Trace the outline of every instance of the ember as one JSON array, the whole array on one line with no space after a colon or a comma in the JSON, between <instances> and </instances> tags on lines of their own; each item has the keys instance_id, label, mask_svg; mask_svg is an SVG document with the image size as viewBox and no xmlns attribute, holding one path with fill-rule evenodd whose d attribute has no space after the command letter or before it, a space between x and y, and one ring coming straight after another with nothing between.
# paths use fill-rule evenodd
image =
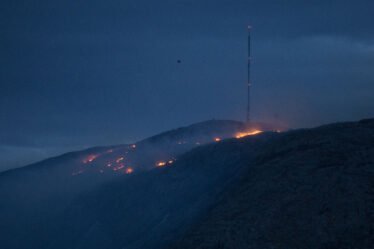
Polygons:
<instances>
[{"instance_id":1,"label":"ember","mask_svg":"<svg viewBox=\"0 0 374 249\"><path fill-rule=\"evenodd\" d=\"M240 138L248 136L255 135L263 132L260 130L251 130L253 131L245 132L241 132L236 134L235 137L239 139Z\"/></svg>"},{"instance_id":2,"label":"ember","mask_svg":"<svg viewBox=\"0 0 374 249\"><path fill-rule=\"evenodd\" d=\"M125 174L129 174L133 173L133 168L130 167L126 168L125 173Z\"/></svg>"},{"instance_id":3,"label":"ember","mask_svg":"<svg viewBox=\"0 0 374 249\"><path fill-rule=\"evenodd\" d=\"M113 168L113 171L116 171L124 168L126 166L124 164L120 164L119 166Z\"/></svg>"},{"instance_id":4,"label":"ember","mask_svg":"<svg viewBox=\"0 0 374 249\"><path fill-rule=\"evenodd\" d=\"M90 155L88 155L83 161L84 164L90 163L95 160L98 156L99 155L92 154Z\"/></svg>"},{"instance_id":5,"label":"ember","mask_svg":"<svg viewBox=\"0 0 374 249\"><path fill-rule=\"evenodd\" d=\"M166 165L166 162L162 161L158 162L156 164L157 167L162 167Z\"/></svg>"},{"instance_id":6,"label":"ember","mask_svg":"<svg viewBox=\"0 0 374 249\"><path fill-rule=\"evenodd\" d=\"M215 140L213 141L217 142L221 141L221 138L217 137L213 139Z\"/></svg>"}]
</instances>

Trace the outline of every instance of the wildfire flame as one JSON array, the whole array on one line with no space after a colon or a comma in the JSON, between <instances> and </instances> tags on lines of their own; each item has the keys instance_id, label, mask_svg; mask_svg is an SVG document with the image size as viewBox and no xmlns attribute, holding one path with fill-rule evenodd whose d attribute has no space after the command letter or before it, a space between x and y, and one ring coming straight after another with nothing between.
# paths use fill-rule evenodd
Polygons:
<instances>
[{"instance_id":1,"label":"wildfire flame","mask_svg":"<svg viewBox=\"0 0 374 249\"><path fill-rule=\"evenodd\" d=\"M126 168L125 173L125 174L129 174L133 173L134 169L133 171L133 168L130 167Z\"/></svg>"},{"instance_id":2,"label":"wildfire flame","mask_svg":"<svg viewBox=\"0 0 374 249\"><path fill-rule=\"evenodd\" d=\"M264 132L260 130L251 130L253 131L245 132L241 132L236 134L235 137L239 139L240 138L244 137L258 134Z\"/></svg>"},{"instance_id":3,"label":"wildfire flame","mask_svg":"<svg viewBox=\"0 0 374 249\"><path fill-rule=\"evenodd\" d=\"M131 174L135 171L133 167L128 167L127 164L128 157L125 154L131 153L137 146L136 144L130 144L123 153L122 155L118 155L109 159L100 166L103 166L95 171L103 174L106 170L119 172L127 174ZM87 164L91 163L101 157L114 152L116 150L109 149L102 153L92 154L87 155L83 158L82 163ZM252 129L245 131L236 133L234 136L238 139L244 137L258 134L264 131L257 129ZM169 166L173 164L176 159L171 157L172 158L166 158L162 161L156 161L154 165L156 167L160 167ZM176 144L187 144L192 142L192 144L198 145L206 143L208 141L190 141L178 140ZM79 170L72 172L73 177L74 176L84 173L84 170L77 169ZM218 137L210 137L215 142L220 142L224 138ZM278 129L276 132L280 132Z\"/></svg>"},{"instance_id":4,"label":"wildfire flame","mask_svg":"<svg viewBox=\"0 0 374 249\"><path fill-rule=\"evenodd\" d=\"M98 156L99 155L92 154L90 155L88 155L83 161L84 164L90 163L95 160Z\"/></svg>"},{"instance_id":5,"label":"wildfire flame","mask_svg":"<svg viewBox=\"0 0 374 249\"><path fill-rule=\"evenodd\" d=\"M162 161L160 161L156 163L157 168L158 167L162 167L166 165L166 162Z\"/></svg>"}]
</instances>

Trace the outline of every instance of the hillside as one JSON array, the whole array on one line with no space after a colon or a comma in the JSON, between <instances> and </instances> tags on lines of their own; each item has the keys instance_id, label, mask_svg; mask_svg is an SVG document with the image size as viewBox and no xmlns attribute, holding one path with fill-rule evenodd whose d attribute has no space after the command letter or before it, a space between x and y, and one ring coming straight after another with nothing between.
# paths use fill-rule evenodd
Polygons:
<instances>
[{"instance_id":1,"label":"hillside","mask_svg":"<svg viewBox=\"0 0 374 249\"><path fill-rule=\"evenodd\" d=\"M119 180L108 184L82 196L73 203L67 210L56 229L64 232L52 237L48 248L162 248L166 246L202 215L225 189L234 182L245 168L247 162L252 160L252 156L259 146L275 134L269 133L255 138L245 143L238 139L233 139L196 148L180 157L171 167L159 168L134 176L126 181ZM53 227L59 222L53 222Z\"/></svg>"},{"instance_id":2,"label":"hillside","mask_svg":"<svg viewBox=\"0 0 374 249\"><path fill-rule=\"evenodd\" d=\"M231 137L245 128L241 122L229 121L211 120L166 132L133 144L91 148L83 151L73 152L20 168L0 173L0 233L4 236L0 236L0 248L29 248L29 244L35 243L35 246L42 246L45 235L43 231L47 231L51 228L49 221L57 217L82 193L90 191L103 184L114 181L118 178L122 181L128 180L131 176L162 166L170 165L183 153L195 147L214 142L215 137L224 138ZM40 233L34 233L37 229Z\"/></svg>"},{"instance_id":3,"label":"hillside","mask_svg":"<svg viewBox=\"0 0 374 249\"><path fill-rule=\"evenodd\" d=\"M312 129L305 129L279 133L275 132L265 132L252 136L232 138L236 132L243 130L242 123L235 123L222 130L215 120L164 133L136 143L135 150L142 148L148 153L138 157L150 162L151 167L143 166L130 174L121 174L100 182L91 180L99 176L94 172L72 176L69 171L69 180L60 187L61 181L57 181L55 185L41 181L51 176L48 170L64 166L44 162L38 166L25 167L21 172L14 171L0 176L0 199L8 201L1 204L0 242L1 248L100 249L135 249L180 248L184 249L253 248L372 248L374 225L374 119L357 122L333 124ZM161 159L160 155L172 155L174 162L158 167L154 163ZM74 160L82 156L80 152L63 156L64 160ZM69 195L64 188L74 186L74 181L79 187ZM45 178L32 178L38 175L35 170ZM98 153L96 148L86 154ZM92 161L99 166L99 158ZM28 185L24 185L23 179L28 179ZM215 141L218 135L223 140ZM177 146L186 146L184 151ZM100 148L103 152L109 148ZM170 150L177 147L178 151ZM80 186L83 181L85 188ZM131 145L127 149L134 149Z\"/></svg>"},{"instance_id":4,"label":"hillside","mask_svg":"<svg viewBox=\"0 0 374 249\"><path fill-rule=\"evenodd\" d=\"M250 166L233 188L225 192L206 216L189 230L180 241L171 247L183 249L214 248L286 248L290 249L325 248L373 248L374 244L374 119L353 123L335 124L309 130L303 130L286 133L273 139L259 150Z\"/></svg>"}]
</instances>

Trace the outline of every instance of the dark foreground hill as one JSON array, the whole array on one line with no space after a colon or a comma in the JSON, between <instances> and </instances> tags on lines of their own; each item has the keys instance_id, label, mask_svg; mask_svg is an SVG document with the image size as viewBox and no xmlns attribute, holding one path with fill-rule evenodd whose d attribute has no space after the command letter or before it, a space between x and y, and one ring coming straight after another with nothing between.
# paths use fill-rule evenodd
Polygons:
<instances>
[{"instance_id":1,"label":"dark foreground hill","mask_svg":"<svg viewBox=\"0 0 374 249\"><path fill-rule=\"evenodd\" d=\"M299 249L319 248L323 249L374 248L374 119L353 123L335 124L313 129L288 132L270 140L256 154L253 161L248 162L248 168L233 188L226 191L204 217L191 228L172 248L187 249L212 248L254 248L259 249L276 248Z\"/></svg>"},{"instance_id":2,"label":"dark foreground hill","mask_svg":"<svg viewBox=\"0 0 374 249\"><path fill-rule=\"evenodd\" d=\"M322 248L372 248L374 231L374 120L364 120L356 123L335 124L312 129L280 133L268 132L238 139L221 136L228 139L202 146L191 146L186 153L179 151L175 162L164 167L151 167L134 174L123 174L94 186L86 187L68 198L59 191L45 189L49 193L39 198L40 205L35 206L33 195L40 190L30 183L27 190L17 174L11 179L0 175L0 195L1 199L0 214L0 248L38 248L107 249L208 248ZM167 134L177 144L184 144L176 131ZM19 201L23 198L32 200L31 211ZM145 154L154 161L161 154L166 152ZM164 135L147 140L164 141ZM172 148L176 146L166 142L163 148ZM86 181L93 174L81 174ZM200 133L198 137L207 137L212 142L212 137ZM187 134L185 144L189 143ZM63 206L57 208L56 203Z\"/></svg>"}]
</instances>

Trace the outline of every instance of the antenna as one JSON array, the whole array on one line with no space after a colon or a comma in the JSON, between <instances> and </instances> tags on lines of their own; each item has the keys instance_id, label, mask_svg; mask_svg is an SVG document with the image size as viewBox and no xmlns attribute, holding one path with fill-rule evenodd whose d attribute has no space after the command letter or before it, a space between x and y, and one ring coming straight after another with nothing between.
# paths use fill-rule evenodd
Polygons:
<instances>
[{"instance_id":1,"label":"antenna","mask_svg":"<svg viewBox=\"0 0 374 249\"><path fill-rule=\"evenodd\" d=\"M250 86L251 88L250 74L251 56L250 57L251 47L251 40L250 38L251 26L248 25L248 56L247 61L248 59L247 70L247 105L246 120L246 124L249 125L251 120L250 111Z\"/></svg>"}]
</instances>

